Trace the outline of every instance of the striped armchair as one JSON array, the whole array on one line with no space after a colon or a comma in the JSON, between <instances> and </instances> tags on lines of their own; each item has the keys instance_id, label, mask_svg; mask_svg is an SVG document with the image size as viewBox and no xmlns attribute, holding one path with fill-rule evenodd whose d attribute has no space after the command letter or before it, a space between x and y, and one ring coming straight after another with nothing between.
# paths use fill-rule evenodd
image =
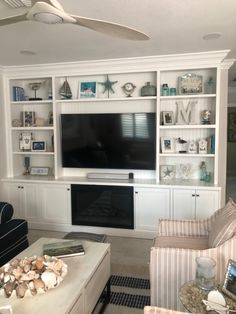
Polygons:
<instances>
[{"instance_id":1,"label":"striped armchair","mask_svg":"<svg viewBox=\"0 0 236 314\"><path fill-rule=\"evenodd\" d=\"M212 257L216 262L216 280L221 283L224 278L227 265L229 258L236 260L236 205L231 199L224 207L216 211L210 218L203 220L160 220L158 235L154 240L150 255L150 271L151 305L176 310L182 309L178 296L180 287L186 282L195 279L195 270L196 272L195 258L199 256L205 256Z\"/></svg>"},{"instance_id":2,"label":"striped armchair","mask_svg":"<svg viewBox=\"0 0 236 314\"><path fill-rule=\"evenodd\" d=\"M187 313L185 312L181 312L167 309L158 307L150 306L145 306L144 309L144 314L178 314Z\"/></svg>"}]
</instances>

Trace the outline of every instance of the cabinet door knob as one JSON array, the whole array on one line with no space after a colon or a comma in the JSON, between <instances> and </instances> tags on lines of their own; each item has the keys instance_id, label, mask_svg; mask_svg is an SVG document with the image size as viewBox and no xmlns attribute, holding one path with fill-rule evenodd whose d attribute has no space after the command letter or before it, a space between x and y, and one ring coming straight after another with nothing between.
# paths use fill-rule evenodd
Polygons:
<instances>
[{"instance_id":1,"label":"cabinet door knob","mask_svg":"<svg viewBox=\"0 0 236 314\"><path fill-rule=\"evenodd\" d=\"M135 194L138 194L137 190L136 192L135 190Z\"/></svg>"},{"instance_id":2,"label":"cabinet door knob","mask_svg":"<svg viewBox=\"0 0 236 314\"><path fill-rule=\"evenodd\" d=\"M18 186L18 190L19 189L22 187Z\"/></svg>"},{"instance_id":3,"label":"cabinet door knob","mask_svg":"<svg viewBox=\"0 0 236 314\"><path fill-rule=\"evenodd\" d=\"M70 188L67 188L67 191L70 191Z\"/></svg>"},{"instance_id":4,"label":"cabinet door knob","mask_svg":"<svg viewBox=\"0 0 236 314\"><path fill-rule=\"evenodd\" d=\"M196 193L196 197L199 197L201 195L197 194Z\"/></svg>"},{"instance_id":5,"label":"cabinet door knob","mask_svg":"<svg viewBox=\"0 0 236 314\"><path fill-rule=\"evenodd\" d=\"M21 189L24 189L23 185L22 187L21 185Z\"/></svg>"},{"instance_id":6,"label":"cabinet door knob","mask_svg":"<svg viewBox=\"0 0 236 314\"><path fill-rule=\"evenodd\" d=\"M195 197L196 195L197 194L192 194L192 197Z\"/></svg>"}]
</instances>

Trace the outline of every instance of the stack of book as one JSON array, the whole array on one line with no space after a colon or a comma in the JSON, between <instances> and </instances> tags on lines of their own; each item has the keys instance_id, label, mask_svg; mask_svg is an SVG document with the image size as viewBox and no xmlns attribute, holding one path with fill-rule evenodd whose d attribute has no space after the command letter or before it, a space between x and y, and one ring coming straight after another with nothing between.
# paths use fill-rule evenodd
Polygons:
<instances>
[{"instance_id":1,"label":"stack of book","mask_svg":"<svg viewBox=\"0 0 236 314\"><path fill-rule=\"evenodd\" d=\"M43 254L46 255L58 257L58 258L75 256L80 255L84 255L85 253L84 247L83 246L80 241L76 240L71 240L73 241L67 241L51 243L43 245Z\"/></svg>"},{"instance_id":2,"label":"stack of book","mask_svg":"<svg viewBox=\"0 0 236 314\"><path fill-rule=\"evenodd\" d=\"M14 86L13 87L13 101L23 101L25 100L25 96L24 89L22 87Z\"/></svg>"}]
</instances>

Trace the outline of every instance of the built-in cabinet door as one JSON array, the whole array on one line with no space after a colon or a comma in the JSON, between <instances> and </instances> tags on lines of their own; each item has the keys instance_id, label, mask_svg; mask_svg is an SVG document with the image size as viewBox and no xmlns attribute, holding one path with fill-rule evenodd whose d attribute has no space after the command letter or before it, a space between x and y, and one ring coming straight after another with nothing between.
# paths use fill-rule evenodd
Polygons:
<instances>
[{"instance_id":1,"label":"built-in cabinet door","mask_svg":"<svg viewBox=\"0 0 236 314\"><path fill-rule=\"evenodd\" d=\"M56 223L71 223L71 198L70 185L64 185L44 184L40 186L41 201L42 209L43 221L47 222Z\"/></svg>"},{"instance_id":2,"label":"built-in cabinet door","mask_svg":"<svg viewBox=\"0 0 236 314\"><path fill-rule=\"evenodd\" d=\"M13 205L14 211L14 218L22 218L26 219L30 221L35 220L40 217L37 198L37 191L36 186L35 184L11 183L7 183L7 201L11 204Z\"/></svg>"},{"instance_id":3,"label":"built-in cabinet door","mask_svg":"<svg viewBox=\"0 0 236 314\"><path fill-rule=\"evenodd\" d=\"M175 189L175 187L172 191L173 198L172 199L172 218L175 219L195 219L195 189L191 190L185 189Z\"/></svg>"},{"instance_id":4,"label":"built-in cabinet door","mask_svg":"<svg viewBox=\"0 0 236 314\"><path fill-rule=\"evenodd\" d=\"M219 191L211 190L196 190L196 219L202 219L207 218L213 214L214 212L215 211L220 208L219 199Z\"/></svg>"},{"instance_id":5,"label":"built-in cabinet door","mask_svg":"<svg viewBox=\"0 0 236 314\"><path fill-rule=\"evenodd\" d=\"M174 188L173 191L172 205L173 211L172 209L174 219L203 219L207 218L212 215L214 211L220 207L219 190L193 189L184 189Z\"/></svg>"},{"instance_id":6,"label":"built-in cabinet door","mask_svg":"<svg viewBox=\"0 0 236 314\"><path fill-rule=\"evenodd\" d=\"M160 218L170 218L170 195L169 188L135 188L135 206L136 224L135 229L139 230L156 231L158 230L158 223Z\"/></svg>"}]
</instances>

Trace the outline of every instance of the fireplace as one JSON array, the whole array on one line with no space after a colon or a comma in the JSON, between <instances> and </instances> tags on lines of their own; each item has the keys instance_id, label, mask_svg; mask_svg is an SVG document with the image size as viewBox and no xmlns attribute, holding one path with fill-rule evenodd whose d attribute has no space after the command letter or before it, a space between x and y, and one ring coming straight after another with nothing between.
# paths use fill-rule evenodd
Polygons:
<instances>
[{"instance_id":1,"label":"fireplace","mask_svg":"<svg viewBox=\"0 0 236 314\"><path fill-rule=\"evenodd\" d=\"M72 201L72 225L81 225L94 226L118 228L130 229L134 229L134 217L133 194L133 187L112 186L102 185L71 185Z\"/></svg>"}]
</instances>

